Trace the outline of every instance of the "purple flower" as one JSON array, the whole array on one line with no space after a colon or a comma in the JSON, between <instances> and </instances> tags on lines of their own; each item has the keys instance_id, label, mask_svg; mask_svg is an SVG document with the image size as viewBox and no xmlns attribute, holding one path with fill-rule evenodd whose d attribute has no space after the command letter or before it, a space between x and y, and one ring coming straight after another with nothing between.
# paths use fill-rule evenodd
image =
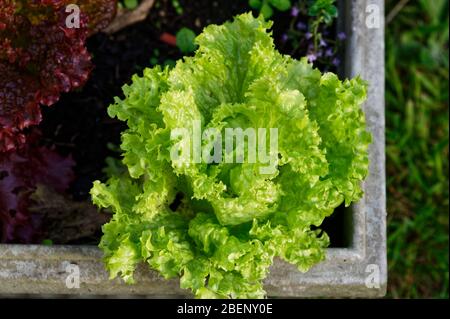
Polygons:
<instances>
[{"instance_id":1,"label":"purple flower","mask_svg":"<svg viewBox=\"0 0 450 319\"><path fill-rule=\"evenodd\" d=\"M322 39L320 39L320 41L319 45L322 47L326 47L327 45L327 43Z\"/></svg>"},{"instance_id":2,"label":"purple flower","mask_svg":"<svg viewBox=\"0 0 450 319\"><path fill-rule=\"evenodd\" d=\"M334 55L334 53L332 49L330 48L328 48L325 53L326 58L327 57L330 57Z\"/></svg>"},{"instance_id":3,"label":"purple flower","mask_svg":"<svg viewBox=\"0 0 450 319\"><path fill-rule=\"evenodd\" d=\"M287 42L289 38L287 34L285 32L283 35L282 33L281 40L283 42Z\"/></svg>"},{"instance_id":4,"label":"purple flower","mask_svg":"<svg viewBox=\"0 0 450 319\"><path fill-rule=\"evenodd\" d=\"M340 32L337 34L337 38L341 41L342 41L346 39L346 34L344 32Z\"/></svg>"},{"instance_id":5,"label":"purple flower","mask_svg":"<svg viewBox=\"0 0 450 319\"><path fill-rule=\"evenodd\" d=\"M297 6L293 6L291 10L291 14L293 17L297 17L300 12L299 8Z\"/></svg>"},{"instance_id":6,"label":"purple flower","mask_svg":"<svg viewBox=\"0 0 450 319\"><path fill-rule=\"evenodd\" d=\"M305 35L306 39L311 39L313 35L312 34L311 32L307 32Z\"/></svg>"},{"instance_id":7,"label":"purple flower","mask_svg":"<svg viewBox=\"0 0 450 319\"><path fill-rule=\"evenodd\" d=\"M307 26L303 21L302 23L301 21L297 23L296 28L301 31L303 31L307 30Z\"/></svg>"},{"instance_id":8,"label":"purple flower","mask_svg":"<svg viewBox=\"0 0 450 319\"><path fill-rule=\"evenodd\" d=\"M316 59L317 61L317 56L312 52L307 54L307 58L310 63L313 63Z\"/></svg>"},{"instance_id":9,"label":"purple flower","mask_svg":"<svg viewBox=\"0 0 450 319\"><path fill-rule=\"evenodd\" d=\"M337 67L338 66L339 66L341 62L339 58L336 57L332 60L332 64Z\"/></svg>"}]
</instances>

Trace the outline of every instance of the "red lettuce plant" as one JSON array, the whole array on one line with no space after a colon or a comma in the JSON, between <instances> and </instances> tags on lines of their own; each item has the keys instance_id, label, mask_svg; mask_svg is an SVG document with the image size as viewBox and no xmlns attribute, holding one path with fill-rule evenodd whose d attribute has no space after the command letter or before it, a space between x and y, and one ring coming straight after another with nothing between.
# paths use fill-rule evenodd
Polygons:
<instances>
[{"instance_id":1,"label":"red lettuce plant","mask_svg":"<svg viewBox=\"0 0 450 319\"><path fill-rule=\"evenodd\" d=\"M114 16L116 8L116 0L0 0L0 190L0 242L12 242L27 243L41 240L41 217L33 214L29 211L30 197L40 184L58 192L66 191L73 177L72 167L74 163L71 157L64 158L51 149L39 145L39 133L33 129L25 139L25 131L41 122L40 104L50 106L58 100L61 93L70 91L83 85L86 81L92 67L89 54L86 48L87 37L107 26ZM77 4L79 9L79 26L72 27L66 23L76 12L67 9L69 4Z\"/></svg>"},{"instance_id":2,"label":"red lettuce plant","mask_svg":"<svg viewBox=\"0 0 450 319\"><path fill-rule=\"evenodd\" d=\"M62 192L67 189L74 176L72 169L75 163L70 156L66 158L59 155L54 151L46 147L39 146L38 142L39 138L39 134L32 133L28 139L28 142L13 152L0 153L0 242L7 242L24 243L39 242L41 233L40 216L31 214L28 210L31 195L36 190L37 186L42 184L51 189L58 192Z\"/></svg>"},{"instance_id":3,"label":"red lettuce plant","mask_svg":"<svg viewBox=\"0 0 450 319\"><path fill-rule=\"evenodd\" d=\"M87 80L91 67L90 55L87 50L85 44L87 37L91 34L107 26L116 13L116 0L1 0L0 6L0 153L14 149L25 142L24 129L40 123L41 119L40 105L50 106L58 100L61 92L68 92L83 85ZM66 21L73 12L66 10L68 4L76 4L80 7L79 27L72 28L66 25Z\"/></svg>"}]
</instances>

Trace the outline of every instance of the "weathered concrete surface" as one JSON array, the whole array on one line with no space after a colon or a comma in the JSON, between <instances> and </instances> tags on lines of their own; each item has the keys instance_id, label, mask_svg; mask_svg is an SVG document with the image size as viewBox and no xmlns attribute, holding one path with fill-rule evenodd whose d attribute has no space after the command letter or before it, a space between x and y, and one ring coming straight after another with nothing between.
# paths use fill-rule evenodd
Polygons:
<instances>
[{"instance_id":1,"label":"weathered concrete surface","mask_svg":"<svg viewBox=\"0 0 450 319\"><path fill-rule=\"evenodd\" d=\"M370 83L368 99L364 107L366 114L368 127L374 136L374 141L370 148L370 174L364 184L365 197L353 207L353 224L352 247L344 249L329 249L326 260L304 274L297 271L295 267L281 261L276 261L266 282L266 290L270 296L313 297L379 297L385 295L387 276L386 252L385 148L384 125L384 2L380 0L341 0L346 6L345 22L348 38L345 63L347 76L352 77L358 74ZM0 294L49 294L96 295L189 296L187 292L179 288L178 280L165 280L142 265L137 272L137 285L126 285L117 279L110 281L101 261L101 253L96 247L80 246L56 246L50 247L38 246L0 245ZM70 289L65 285L69 274L66 270L67 264L78 264L80 271L80 289ZM374 12L366 12L369 5L375 5L379 8L380 28L367 28L366 21L368 15ZM373 275L372 287L379 283L379 288L368 288L366 283Z\"/></svg>"}]
</instances>

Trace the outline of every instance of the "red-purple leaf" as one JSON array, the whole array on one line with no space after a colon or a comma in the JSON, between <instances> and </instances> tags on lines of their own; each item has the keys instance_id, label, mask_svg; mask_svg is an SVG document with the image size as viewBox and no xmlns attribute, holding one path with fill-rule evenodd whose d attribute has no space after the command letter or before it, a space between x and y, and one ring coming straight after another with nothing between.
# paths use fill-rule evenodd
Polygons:
<instances>
[{"instance_id":1,"label":"red-purple leaf","mask_svg":"<svg viewBox=\"0 0 450 319\"><path fill-rule=\"evenodd\" d=\"M64 192L69 186L74 177L72 168L75 164L71 157L64 158L51 149L37 145L37 141L31 141L12 152L0 153L0 242L31 243L40 241L40 219L35 215L30 214L28 210L28 206L31 194L35 191L37 185L41 184L58 192Z\"/></svg>"},{"instance_id":2,"label":"red-purple leaf","mask_svg":"<svg viewBox=\"0 0 450 319\"><path fill-rule=\"evenodd\" d=\"M16 0L2 0L0 5L0 153L11 150L25 141L23 130L29 127L40 123L41 117L40 104L50 106L56 102L62 92L68 92L83 85L88 78L91 68L91 58L85 46L88 35L99 30L108 24L115 14L116 0L101 1L97 0L36 0L32 1ZM71 12L66 12L67 4L78 4L80 8L80 28L71 28L66 25L66 19Z\"/></svg>"}]
</instances>

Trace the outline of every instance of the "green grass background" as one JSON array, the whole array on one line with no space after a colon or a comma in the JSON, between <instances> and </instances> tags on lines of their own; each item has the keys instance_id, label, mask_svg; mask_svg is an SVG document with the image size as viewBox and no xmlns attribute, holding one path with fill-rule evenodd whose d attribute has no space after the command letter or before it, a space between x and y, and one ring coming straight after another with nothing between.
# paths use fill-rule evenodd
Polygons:
<instances>
[{"instance_id":1,"label":"green grass background","mask_svg":"<svg viewBox=\"0 0 450 319\"><path fill-rule=\"evenodd\" d=\"M449 61L448 45L449 31L448 0L418 0L402 1L386 0L386 114L388 221L388 262L389 266L388 297L397 298L449 298L449 271L448 267L449 249L448 223L449 219L449 167L448 163L449 139L449 107L448 103Z\"/></svg>"}]
</instances>

